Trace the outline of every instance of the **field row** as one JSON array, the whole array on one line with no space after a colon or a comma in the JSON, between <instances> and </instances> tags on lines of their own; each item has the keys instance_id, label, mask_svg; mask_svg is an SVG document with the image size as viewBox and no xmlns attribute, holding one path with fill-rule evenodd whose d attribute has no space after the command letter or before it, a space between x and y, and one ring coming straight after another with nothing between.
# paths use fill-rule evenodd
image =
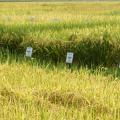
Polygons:
<instances>
[{"instance_id":1,"label":"field row","mask_svg":"<svg viewBox=\"0 0 120 120\"><path fill-rule=\"evenodd\" d=\"M39 59L44 60L48 59L57 63L65 60L66 55L67 51L71 51L75 53L74 63L78 63L80 65L90 65L88 66L95 65L115 66L117 67L120 62L120 45L119 47L120 39L120 2L111 3L103 2L79 3L38 3L32 2L34 3L0 3L0 13L1 17L0 18L0 50L7 49L11 53L20 54L24 55L26 47L30 46L33 47L33 57Z\"/></svg>"}]
</instances>

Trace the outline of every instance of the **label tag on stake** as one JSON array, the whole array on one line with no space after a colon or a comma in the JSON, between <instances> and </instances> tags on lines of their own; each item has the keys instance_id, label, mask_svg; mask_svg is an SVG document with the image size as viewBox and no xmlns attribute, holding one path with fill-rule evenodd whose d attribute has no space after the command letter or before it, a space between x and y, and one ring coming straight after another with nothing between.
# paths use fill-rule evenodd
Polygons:
<instances>
[{"instance_id":1,"label":"label tag on stake","mask_svg":"<svg viewBox=\"0 0 120 120\"><path fill-rule=\"evenodd\" d=\"M74 53L72 52L67 52L66 63L71 64L72 64L73 60Z\"/></svg>"},{"instance_id":2,"label":"label tag on stake","mask_svg":"<svg viewBox=\"0 0 120 120\"><path fill-rule=\"evenodd\" d=\"M120 69L120 62L118 66Z\"/></svg>"},{"instance_id":3,"label":"label tag on stake","mask_svg":"<svg viewBox=\"0 0 120 120\"><path fill-rule=\"evenodd\" d=\"M26 57L31 57L32 56L32 52L33 48L31 47L27 47L26 50Z\"/></svg>"}]
</instances>

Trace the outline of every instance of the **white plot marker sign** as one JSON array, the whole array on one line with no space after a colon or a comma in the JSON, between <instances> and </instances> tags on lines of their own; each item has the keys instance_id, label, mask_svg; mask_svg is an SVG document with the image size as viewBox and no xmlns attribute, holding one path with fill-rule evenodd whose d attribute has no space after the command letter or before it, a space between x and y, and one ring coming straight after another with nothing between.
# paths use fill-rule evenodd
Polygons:
<instances>
[{"instance_id":1,"label":"white plot marker sign","mask_svg":"<svg viewBox=\"0 0 120 120\"><path fill-rule=\"evenodd\" d=\"M72 52L67 52L66 63L71 64L72 64L73 60L74 53Z\"/></svg>"},{"instance_id":2,"label":"white plot marker sign","mask_svg":"<svg viewBox=\"0 0 120 120\"><path fill-rule=\"evenodd\" d=\"M26 50L26 57L31 57L32 55L33 48L31 47L27 47Z\"/></svg>"},{"instance_id":3,"label":"white plot marker sign","mask_svg":"<svg viewBox=\"0 0 120 120\"><path fill-rule=\"evenodd\" d=\"M120 62L118 66L120 69Z\"/></svg>"}]
</instances>

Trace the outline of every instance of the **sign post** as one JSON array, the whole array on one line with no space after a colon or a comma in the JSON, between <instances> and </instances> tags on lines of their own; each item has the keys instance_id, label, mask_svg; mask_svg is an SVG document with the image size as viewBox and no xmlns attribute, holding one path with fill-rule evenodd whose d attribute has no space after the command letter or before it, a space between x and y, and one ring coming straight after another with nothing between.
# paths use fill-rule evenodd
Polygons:
<instances>
[{"instance_id":1,"label":"sign post","mask_svg":"<svg viewBox=\"0 0 120 120\"><path fill-rule=\"evenodd\" d=\"M31 58L32 57L32 53L33 49L32 47L27 47L26 50L26 57L30 57Z\"/></svg>"},{"instance_id":2,"label":"sign post","mask_svg":"<svg viewBox=\"0 0 120 120\"><path fill-rule=\"evenodd\" d=\"M66 62L68 65L69 69L70 69L73 61L74 53L72 52L68 52L67 51Z\"/></svg>"},{"instance_id":3,"label":"sign post","mask_svg":"<svg viewBox=\"0 0 120 120\"><path fill-rule=\"evenodd\" d=\"M118 68L120 69L120 64L119 62Z\"/></svg>"}]
</instances>

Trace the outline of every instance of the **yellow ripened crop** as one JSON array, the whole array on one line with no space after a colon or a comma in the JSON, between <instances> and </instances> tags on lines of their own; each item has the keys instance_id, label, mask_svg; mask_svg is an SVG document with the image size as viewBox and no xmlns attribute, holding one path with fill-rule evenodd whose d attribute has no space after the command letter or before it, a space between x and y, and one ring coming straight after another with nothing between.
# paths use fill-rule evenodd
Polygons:
<instances>
[{"instance_id":1,"label":"yellow ripened crop","mask_svg":"<svg viewBox=\"0 0 120 120\"><path fill-rule=\"evenodd\" d=\"M111 119L118 120L120 117L120 83L118 77L114 77L109 74L104 76L102 72L107 68L103 68L100 70L96 70L96 72L92 74L90 70L86 68L82 68L78 71L74 70L72 73L65 68L61 69L55 68L51 70L51 69L34 66L34 67L28 65L24 63L21 64L13 63L11 65L5 64L0 65L0 79L1 77L0 84L0 115L1 119L12 119L23 120L24 118L29 119L34 119L38 120L43 118L46 120L51 119L49 120L55 119L59 120L63 119L77 119L79 120L85 118L90 120L97 119Z\"/></svg>"}]
</instances>

